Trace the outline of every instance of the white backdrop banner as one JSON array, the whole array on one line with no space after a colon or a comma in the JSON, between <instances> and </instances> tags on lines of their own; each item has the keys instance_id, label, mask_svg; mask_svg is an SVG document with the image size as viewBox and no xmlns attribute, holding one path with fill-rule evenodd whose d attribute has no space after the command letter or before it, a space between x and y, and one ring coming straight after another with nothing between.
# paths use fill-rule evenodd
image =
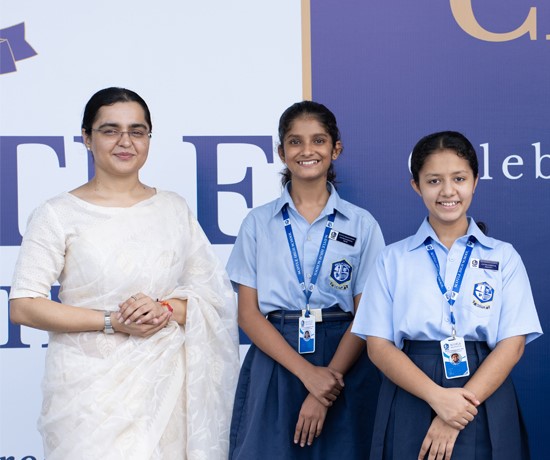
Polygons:
<instances>
[{"instance_id":1,"label":"white backdrop banner","mask_svg":"<svg viewBox=\"0 0 550 460\"><path fill-rule=\"evenodd\" d=\"M146 100L152 113L153 133L149 158L141 176L146 184L183 194L200 220L224 263L243 219L249 210L278 196L281 165L275 153L278 117L289 104L302 99L301 13L299 0L257 2L253 0L148 2L102 0L86 4L66 0L11 2L0 0L0 207L0 459L43 459L41 440L35 426L41 403L40 389L47 333L13 325L8 322L8 292L20 242L30 212L43 200L88 181L90 162L80 138L80 125L85 102L100 88L119 85L136 91Z\"/></svg>"}]
</instances>

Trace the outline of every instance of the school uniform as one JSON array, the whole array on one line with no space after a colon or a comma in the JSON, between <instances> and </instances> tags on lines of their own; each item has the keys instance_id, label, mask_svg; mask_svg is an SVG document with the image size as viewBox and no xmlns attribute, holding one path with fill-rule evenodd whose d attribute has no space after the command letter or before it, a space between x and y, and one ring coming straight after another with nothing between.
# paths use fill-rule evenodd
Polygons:
<instances>
[{"instance_id":1,"label":"school uniform","mask_svg":"<svg viewBox=\"0 0 550 460\"><path fill-rule=\"evenodd\" d=\"M334 223L330 230L326 250L309 304L311 309L322 309L323 321L316 323L315 352L301 355L316 366L327 366L353 318L355 296L361 293L369 271L385 243L379 226L370 213L340 198L334 187L328 183L330 196L324 209L311 225L298 213L289 193L290 183L286 186L281 197L250 212L243 222L227 265L227 270L235 288L240 284L256 289L260 310L294 349L298 350L298 322L307 300L297 278L283 217L286 207L306 285L310 283L329 216L334 212ZM252 344L242 366L235 400L230 439L230 459L314 459L339 457L349 459L367 458L380 379L379 373L364 353L344 378L346 385L333 406L329 408L321 437L315 439L312 446L300 447L292 442L300 408L308 393L301 381Z\"/></svg>"},{"instance_id":2,"label":"school uniform","mask_svg":"<svg viewBox=\"0 0 550 460\"><path fill-rule=\"evenodd\" d=\"M376 263L376 267L369 277L363 291L368 293L360 303L352 331L361 337L373 336L389 340L406 353L416 365L442 387L463 387L470 377L446 378L440 342L452 334L450 308L438 285L436 266L425 245L431 243L436 255L442 280L448 289L453 286L469 240L473 236L474 245L465 269L459 294L453 307L457 334L465 339L469 367L471 376L499 341L514 336L525 335L527 344L542 334L527 274L519 255L511 245L484 235L471 218L466 235L456 240L449 251L439 240L426 218L416 234L385 248ZM453 460L492 459L515 460L529 458L526 434L512 381L509 377L478 409L479 414L459 433L453 453ZM434 415L429 405L393 384L385 377L381 389L371 453L371 459L416 459Z\"/></svg>"}]
</instances>

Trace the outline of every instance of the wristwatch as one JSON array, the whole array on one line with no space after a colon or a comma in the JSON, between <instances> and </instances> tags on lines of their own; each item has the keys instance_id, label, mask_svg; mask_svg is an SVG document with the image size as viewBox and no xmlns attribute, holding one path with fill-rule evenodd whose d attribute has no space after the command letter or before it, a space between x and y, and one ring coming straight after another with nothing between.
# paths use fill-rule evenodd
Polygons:
<instances>
[{"instance_id":1,"label":"wristwatch","mask_svg":"<svg viewBox=\"0 0 550 460\"><path fill-rule=\"evenodd\" d=\"M110 311L104 311L104 330L103 330L105 334L112 334L115 332L112 326L111 318L110 316L112 312Z\"/></svg>"}]
</instances>

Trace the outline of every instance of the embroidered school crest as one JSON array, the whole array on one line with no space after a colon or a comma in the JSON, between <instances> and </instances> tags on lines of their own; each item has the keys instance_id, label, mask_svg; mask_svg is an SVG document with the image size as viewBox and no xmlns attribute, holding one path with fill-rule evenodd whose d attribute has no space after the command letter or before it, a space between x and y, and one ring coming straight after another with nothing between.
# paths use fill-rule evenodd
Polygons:
<instances>
[{"instance_id":1,"label":"embroidered school crest","mask_svg":"<svg viewBox=\"0 0 550 460\"><path fill-rule=\"evenodd\" d=\"M489 302L493 301L494 294L494 290L486 281L481 283L477 283L474 285L473 296L473 305L483 309L489 309L491 306Z\"/></svg>"},{"instance_id":2,"label":"embroidered school crest","mask_svg":"<svg viewBox=\"0 0 550 460\"><path fill-rule=\"evenodd\" d=\"M336 262L332 263L330 278L330 285L337 289L348 289L352 274L353 267L345 260L341 260Z\"/></svg>"}]
</instances>

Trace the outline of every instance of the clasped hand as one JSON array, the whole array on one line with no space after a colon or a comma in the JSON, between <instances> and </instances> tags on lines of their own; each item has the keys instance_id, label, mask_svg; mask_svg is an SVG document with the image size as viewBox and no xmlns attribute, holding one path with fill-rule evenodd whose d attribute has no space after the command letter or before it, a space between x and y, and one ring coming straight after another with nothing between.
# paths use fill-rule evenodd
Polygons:
<instances>
[{"instance_id":1,"label":"clasped hand","mask_svg":"<svg viewBox=\"0 0 550 460\"><path fill-rule=\"evenodd\" d=\"M461 430L478 414L477 407L480 403L472 392L463 388L441 388L428 403L442 420L453 428Z\"/></svg>"},{"instance_id":2,"label":"clasped hand","mask_svg":"<svg viewBox=\"0 0 550 460\"><path fill-rule=\"evenodd\" d=\"M317 437L321 434L328 409L340 394L344 386L343 376L340 372L328 367L313 366L307 373L305 378L302 381L309 392L301 408L295 430L294 437L294 442L302 447L312 444L315 437Z\"/></svg>"},{"instance_id":3,"label":"clasped hand","mask_svg":"<svg viewBox=\"0 0 550 460\"><path fill-rule=\"evenodd\" d=\"M312 368L307 371L302 381L307 390L324 405L330 407L337 398L344 386L343 375L339 372L328 367L312 366Z\"/></svg>"},{"instance_id":4,"label":"clasped hand","mask_svg":"<svg viewBox=\"0 0 550 460\"><path fill-rule=\"evenodd\" d=\"M148 296L142 293L138 293L133 295L123 302L119 304L119 310L114 317L118 323L118 327L116 329L129 334L144 337L150 336L166 326L172 315L170 311Z\"/></svg>"}]
</instances>

